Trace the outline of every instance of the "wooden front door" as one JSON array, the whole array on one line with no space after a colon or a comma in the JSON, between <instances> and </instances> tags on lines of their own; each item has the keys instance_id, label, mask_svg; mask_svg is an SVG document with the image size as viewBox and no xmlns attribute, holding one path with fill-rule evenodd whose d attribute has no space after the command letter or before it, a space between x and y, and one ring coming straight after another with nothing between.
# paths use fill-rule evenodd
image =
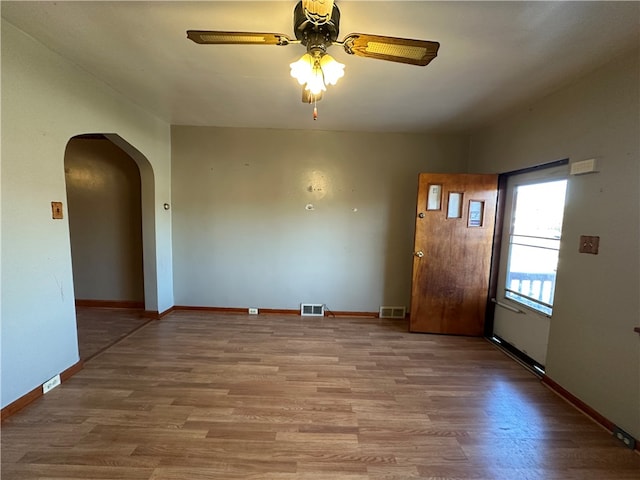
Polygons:
<instances>
[{"instance_id":1,"label":"wooden front door","mask_svg":"<svg viewBox=\"0 0 640 480\"><path fill-rule=\"evenodd\" d=\"M479 336L483 335L491 259L497 195L497 175L473 174L420 174L416 215L410 322L410 331L415 332Z\"/></svg>"}]
</instances>

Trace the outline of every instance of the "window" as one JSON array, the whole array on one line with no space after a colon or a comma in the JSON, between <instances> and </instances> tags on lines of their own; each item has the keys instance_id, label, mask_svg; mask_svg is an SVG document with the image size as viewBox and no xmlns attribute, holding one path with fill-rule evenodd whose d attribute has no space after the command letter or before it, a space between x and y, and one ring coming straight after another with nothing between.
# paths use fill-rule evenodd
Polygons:
<instances>
[{"instance_id":1,"label":"window","mask_svg":"<svg viewBox=\"0 0 640 480\"><path fill-rule=\"evenodd\" d=\"M558 258L561 236L567 180L562 180L516 186L514 193L514 205L509 240L509 252L505 291L505 297L534 309L548 316L552 314Z\"/></svg>"}]
</instances>

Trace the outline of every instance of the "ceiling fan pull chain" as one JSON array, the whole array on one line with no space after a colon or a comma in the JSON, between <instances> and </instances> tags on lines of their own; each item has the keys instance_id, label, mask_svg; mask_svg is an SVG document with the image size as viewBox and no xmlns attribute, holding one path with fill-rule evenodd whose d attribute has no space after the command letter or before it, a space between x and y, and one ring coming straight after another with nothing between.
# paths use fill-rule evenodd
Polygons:
<instances>
[{"instance_id":1,"label":"ceiling fan pull chain","mask_svg":"<svg viewBox=\"0 0 640 480\"><path fill-rule=\"evenodd\" d=\"M317 105L317 100L314 99L313 119L315 121L316 121L318 116Z\"/></svg>"}]
</instances>

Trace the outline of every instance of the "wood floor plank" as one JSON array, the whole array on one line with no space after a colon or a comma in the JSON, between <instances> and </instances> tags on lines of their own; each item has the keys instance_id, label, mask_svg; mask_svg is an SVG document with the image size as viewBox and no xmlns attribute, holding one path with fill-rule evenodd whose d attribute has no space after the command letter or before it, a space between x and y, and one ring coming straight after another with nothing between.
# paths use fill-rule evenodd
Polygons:
<instances>
[{"instance_id":1,"label":"wood floor plank","mask_svg":"<svg viewBox=\"0 0 640 480\"><path fill-rule=\"evenodd\" d=\"M141 309L105 308L86 307L76 306L76 317L79 351L81 360L87 360L126 336L133 331L151 320L143 317L143 313Z\"/></svg>"},{"instance_id":2,"label":"wood floor plank","mask_svg":"<svg viewBox=\"0 0 640 480\"><path fill-rule=\"evenodd\" d=\"M468 479L473 480L640 480L640 456L624 448L607 433L543 386L537 378L483 339L410 334L404 321L381 319L246 315L177 310L158 322L150 322L85 363L84 368L60 386L2 423L2 479L64 479L196 480L201 479L322 480Z\"/></svg>"}]
</instances>

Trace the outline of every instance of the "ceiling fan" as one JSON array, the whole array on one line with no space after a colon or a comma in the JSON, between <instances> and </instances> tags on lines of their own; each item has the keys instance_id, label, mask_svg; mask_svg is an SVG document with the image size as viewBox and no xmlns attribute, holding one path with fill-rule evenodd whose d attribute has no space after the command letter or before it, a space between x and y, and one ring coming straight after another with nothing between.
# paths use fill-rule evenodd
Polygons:
<instances>
[{"instance_id":1,"label":"ceiling fan","mask_svg":"<svg viewBox=\"0 0 640 480\"><path fill-rule=\"evenodd\" d=\"M290 64L291 74L303 87L302 102L314 104L314 121L317 117L317 108L315 104L321 99L327 84L334 85L344 74L344 65L334 60L327 52L328 47L335 45L342 46L346 53L358 56L420 66L425 66L436 57L439 47L438 42L356 33L349 33L342 41L338 41L340 12L333 0L300 0L294 8L294 26L295 40L282 33L187 30L187 38L198 44L233 44L285 46L291 44L302 44L308 50L299 61Z\"/></svg>"}]
</instances>

